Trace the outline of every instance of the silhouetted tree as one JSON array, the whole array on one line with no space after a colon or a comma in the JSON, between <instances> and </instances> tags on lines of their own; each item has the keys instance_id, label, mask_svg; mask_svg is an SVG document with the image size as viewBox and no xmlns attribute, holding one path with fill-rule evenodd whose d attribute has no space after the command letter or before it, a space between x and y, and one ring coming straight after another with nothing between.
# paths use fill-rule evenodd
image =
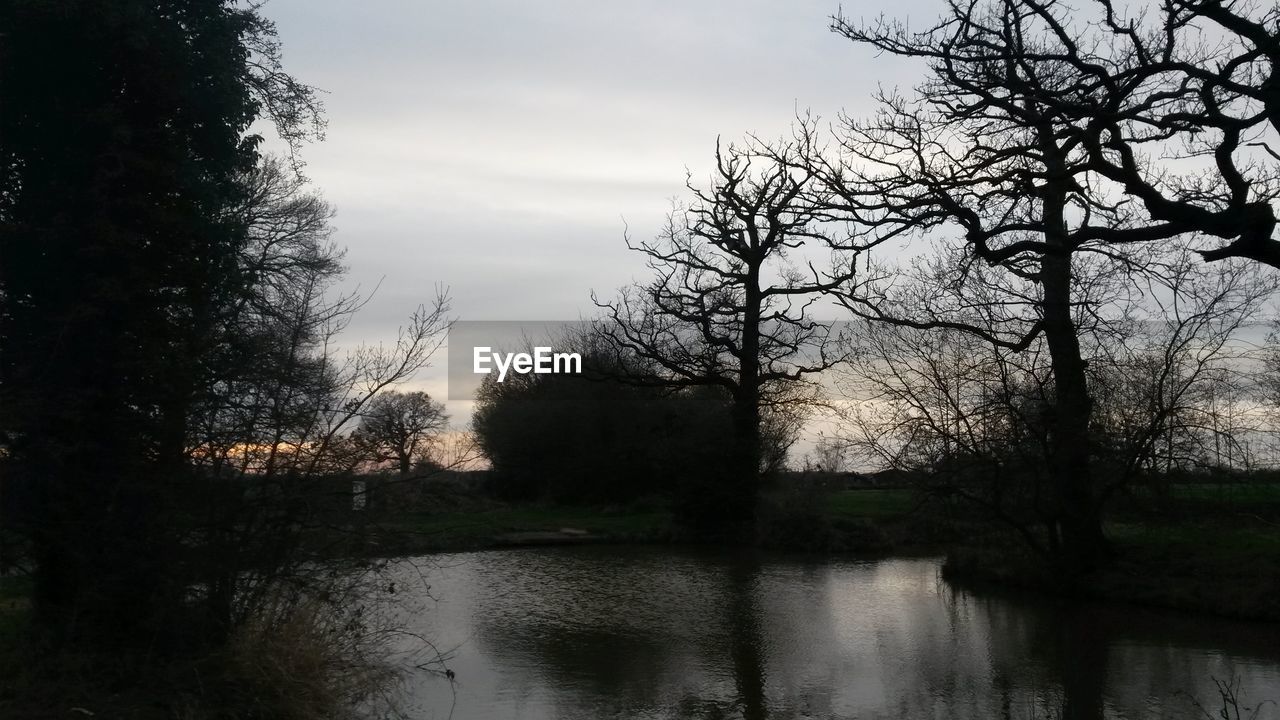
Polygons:
<instances>
[{"instance_id":1,"label":"silhouetted tree","mask_svg":"<svg viewBox=\"0 0 1280 720\"><path fill-rule=\"evenodd\" d=\"M1079 102L1097 102L1089 86L1079 86L1076 75L1047 59L1057 51L1053 36L1041 27L1056 16L1015 0L975 1L953 5L937 24L919 33L882 21L862 26L837 17L833 29L852 40L898 56L925 59L929 75L910 98L881 92L879 112L869 120L846 119L840 129L841 159L830 161L813 152L806 163L833 193L833 212L846 212L866 230L853 239L838 238L833 247L856 255L903 236L953 232L965 249L950 277L965 284L978 262L999 269L1015 292L1005 297L989 297L982 307L965 301L948 307L932 302L933 293L924 295L920 307L889 315L873 281L863 278L838 292L839 301L860 317L921 329L952 329L972 333L1001 348L1024 349L1042 335L1051 361L1054 387L1048 453L1060 515L1061 563L1078 570L1094 566L1105 553L1095 477L1091 474L1089 425L1094 406L1080 344L1075 277L1076 257L1098 250L1098 236L1129 225L1128 212L1095 187L1080 134L1102 130L1076 125L1076 117L1062 110L1064 96Z\"/></svg>"},{"instance_id":2,"label":"silhouetted tree","mask_svg":"<svg viewBox=\"0 0 1280 720\"><path fill-rule=\"evenodd\" d=\"M1128 19L1108 0L1092 3L1084 14L1053 0L971 0L951 5L939 22L919 33L887 20L862 25L836 17L834 30L852 40L894 55L925 60L930 74L911 98L881 93L881 111L872 121L845 121L839 145L851 161L811 161L843 205L870 232L839 249L864 250L892 238L953 229L975 259L1035 283L1035 327L1013 345L1043 335L1050 355L1055 389L1050 439L1067 565L1081 569L1095 564L1105 548L1097 513L1099 488L1090 470L1089 425L1094 409L1073 308L1074 267L1085 254L1109 257L1132 268L1125 247L1194 231L1234 239L1230 246L1200 252L1208 260L1237 256L1274 264L1274 173L1247 151L1250 132L1263 124L1269 102L1273 31L1248 7L1201 0L1169 3L1149 18ZM863 287L845 295L846 305L865 318L881 315ZM1151 160L1153 153L1197 160L1201 168L1185 172ZM1227 32L1223 43L1209 43L1198 33L1207 18ZM947 327L947 320L898 317L917 327ZM953 277L962 281L972 264L962 261ZM966 329L1007 344L970 324Z\"/></svg>"},{"instance_id":3,"label":"silhouetted tree","mask_svg":"<svg viewBox=\"0 0 1280 720\"><path fill-rule=\"evenodd\" d=\"M1236 257L1208 266L1192 261L1192 252L1188 250L1174 257L1144 286L1141 300L1128 315L1128 322L1099 345L1090 364L1090 381L1103 399L1091 424L1100 446L1096 450L1109 474L1101 490L1108 495L1143 480L1156 481L1173 473L1215 465L1214 447L1237 447L1244 439L1235 432L1246 430L1227 421L1232 408L1226 397L1234 394L1241 398L1253 392L1257 383L1249 377L1258 371L1256 344L1245 335L1266 302L1276 295L1278 277L1254 263Z\"/></svg>"},{"instance_id":4,"label":"silhouetted tree","mask_svg":"<svg viewBox=\"0 0 1280 720\"><path fill-rule=\"evenodd\" d=\"M255 118L273 116L285 130L305 135L317 109L312 91L281 72L272 27L253 10L230 2L176 1L160 3L6 3L0 6L0 66L0 295L0 390L13 442L13 474L26 499L36 556L35 609L48 626L71 633L98 632L127 635L135 624L152 620L186 591L164 572L182 550L167 520L172 495L164 491L189 473L185 449L191 408L206 383L205 350L243 284L235 260L245 241L245 224L228 210L244 200L240 178L255 166L259 138L246 133Z\"/></svg>"},{"instance_id":5,"label":"silhouetted tree","mask_svg":"<svg viewBox=\"0 0 1280 720\"><path fill-rule=\"evenodd\" d=\"M894 54L922 58L930 62L936 81L924 91L956 101L950 108L974 122L1052 126L1062 148L1088 168L1075 176L1095 194L1107 187L1113 204L1125 197L1133 201L1125 222L1082 222L1077 237L1114 244L1161 240L1192 232L1231 241L1199 252L1208 262L1236 256L1280 268L1280 241L1275 239L1280 102L1275 75L1280 57L1280 38L1275 7L1216 0L1176 0L1150 8L1132 8L1106 0L1070 7L1054 0L969 0L956 4L938 24L918 34L886 21L861 27L838 17L833 28L845 36ZM1009 155L1017 150L998 144L987 148Z\"/></svg>"},{"instance_id":6,"label":"silhouetted tree","mask_svg":"<svg viewBox=\"0 0 1280 720\"><path fill-rule=\"evenodd\" d=\"M448 419L443 403L433 400L426 392L408 392L388 391L375 396L368 404L355 435L355 441L370 452L374 461L393 461L400 475L407 476L416 463L430 462L430 445L435 436L447 429Z\"/></svg>"},{"instance_id":7,"label":"silhouetted tree","mask_svg":"<svg viewBox=\"0 0 1280 720\"><path fill-rule=\"evenodd\" d=\"M1146 210L1147 216L1138 227L1099 233L1110 242L1158 239L1195 231L1231 242L1199 252L1209 262L1237 256L1280 268L1280 241L1275 240L1278 154L1274 143L1280 126L1280 102L1276 74L1280 56L1280 33L1275 6L1216 0L1175 0L1150 8L1125 8L1107 0L1095 0L1079 9L1095 19L1086 25L1072 16L1078 13L1052 2L1030 0L1013 3L1023 13L1037 17L1053 53L1016 57L1016 61L1043 67L1053 64L1076 85L1071 92L1055 96L1052 88L1033 88L1042 101L1075 118L1080 142L1096 175L1114 184Z\"/></svg>"},{"instance_id":8,"label":"silhouetted tree","mask_svg":"<svg viewBox=\"0 0 1280 720\"><path fill-rule=\"evenodd\" d=\"M1046 340L1038 337L1024 349L1006 349L960 329L923 329L892 322L865 322L851 333L859 351L840 375L839 385L849 401L846 431L850 447L886 466L905 471L932 494L963 499L991 518L1011 526L1047 561L1056 558L1058 507L1050 464L1056 387ZM1144 273L1135 279L1114 273L1106 264L1083 263L1076 281L1085 287L1076 313L1090 388L1098 400L1090 422L1091 454L1100 502L1176 459L1203 462L1209 417L1216 411L1208 397L1220 381L1241 369L1241 328L1277 286L1244 262L1205 267L1185 251L1165 254L1148 253L1143 259ZM895 314L909 311L923 293L955 294L964 286L950 281L951 264L942 256L919 272L900 277L894 304L881 303L882 309ZM979 305L970 291L968 305Z\"/></svg>"},{"instance_id":9,"label":"silhouetted tree","mask_svg":"<svg viewBox=\"0 0 1280 720\"><path fill-rule=\"evenodd\" d=\"M342 510L350 508L350 472L370 459L367 445L352 437L373 402L422 368L442 343L449 324L447 292L440 289L431 304L417 308L392 347L356 347L343 358L334 351L338 336L363 303L358 296L331 293L343 271L341 250L331 242L330 206L277 158L269 158L241 180L250 193L232 210L243 220L247 239L237 256L237 268L246 283L225 315L204 358L211 370L202 394L192 407L186 449L192 477L179 485L189 497L181 507L188 522L175 522L184 546L194 549L183 563L171 563L170 575L198 581L200 590L187 592L204 606L210 628L220 634L250 621L273 622L260 614L274 609L281 586L339 598L359 573L335 574L318 568L314 560L334 543L348 542Z\"/></svg>"},{"instance_id":10,"label":"silhouetted tree","mask_svg":"<svg viewBox=\"0 0 1280 720\"><path fill-rule=\"evenodd\" d=\"M700 519L710 530L742 535L752 531L762 463L761 428L763 407L803 404L789 385L831 366L838 359L827 355L831 325L813 319L806 311L820 292L834 286L802 263L801 248L816 238L819 216L810 197L810 176L754 150L732 146L718 147L711 185L704 189L689 183L693 204L672 213L662 234L654 241L627 245L646 256L654 280L625 289L616 301L595 301L607 314L600 332L609 344L636 355L654 371L653 379L670 387L718 387L731 399L733 448L718 479L707 485L709 516Z\"/></svg>"}]
</instances>

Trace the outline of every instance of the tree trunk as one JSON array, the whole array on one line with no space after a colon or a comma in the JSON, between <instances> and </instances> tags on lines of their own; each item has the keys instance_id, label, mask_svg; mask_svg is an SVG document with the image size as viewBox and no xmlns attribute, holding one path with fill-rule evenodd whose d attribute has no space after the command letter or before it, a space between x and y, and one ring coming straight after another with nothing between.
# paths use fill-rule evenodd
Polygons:
<instances>
[{"instance_id":1,"label":"tree trunk","mask_svg":"<svg viewBox=\"0 0 1280 720\"><path fill-rule=\"evenodd\" d=\"M734 394L732 411L735 452L733 481L736 498L734 509L738 534L745 540L754 538L758 498L761 451L760 434L760 373L759 340L762 296L759 287L759 265L753 264L748 268L744 302L742 333L740 347L738 388Z\"/></svg>"},{"instance_id":2,"label":"tree trunk","mask_svg":"<svg viewBox=\"0 0 1280 720\"><path fill-rule=\"evenodd\" d=\"M1050 427L1048 469L1056 499L1061 536L1060 564L1073 575L1095 568L1105 553L1105 544L1091 467L1090 423L1093 406L1076 328L1072 314L1072 248L1068 246L1065 217L1066 191L1062 180L1050 180L1043 191L1043 210L1046 242L1056 250L1041 255L1040 281L1043 292L1043 315L1045 339L1049 350L1054 379L1054 393ZM1047 153L1051 174L1055 169L1055 156Z\"/></svg>"}]
</instances>

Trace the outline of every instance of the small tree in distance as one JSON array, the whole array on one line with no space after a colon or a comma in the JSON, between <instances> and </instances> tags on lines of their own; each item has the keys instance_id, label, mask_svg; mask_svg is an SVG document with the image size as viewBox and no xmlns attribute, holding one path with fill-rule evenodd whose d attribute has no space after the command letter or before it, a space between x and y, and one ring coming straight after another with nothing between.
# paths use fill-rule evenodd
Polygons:
<instances>
[{"instance_id":1,"label":"small tree in distance","mask_svg":"<svg viewBox=\"0 0 1280 720\"><path fill-rule=\"evenodd\" d=\"M448 427L448 416L442 403L433 399L425 392L406 392L390 391L379 394L370 401L355 435L356 442L377 462L393 461L399 474L406 477L417 464L429 461L429 453L433 440Z\"/></svg>"}]
</instances>

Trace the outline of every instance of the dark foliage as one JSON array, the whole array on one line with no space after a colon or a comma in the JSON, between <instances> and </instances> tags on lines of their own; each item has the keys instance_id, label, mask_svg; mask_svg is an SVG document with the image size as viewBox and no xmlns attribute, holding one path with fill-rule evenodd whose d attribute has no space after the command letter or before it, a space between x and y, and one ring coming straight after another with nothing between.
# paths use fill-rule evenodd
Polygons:
<instances>
[{"instance_id":1,"label":"dark foliage","mask_svg":"<svg viewBox=\"0 0 1280 720\"><path fill-rule=\"evenodd\" d=\"M37 560L36 606L46 620L67 631L130 630L161 612L165 599L180 593L164 572L180 550L166 522L171 488L183 476L187 413L205 370L205 341L240 282L233 258L246 237L240 219L223 212L244 196L238 178L254 165L256 139L243 134L258 112L258 101L246 83L249 36L256 31L253 14L232 3L192 2L135 2L5 3L0 13L4 75L0 103L0 284L5 310L0 317L0 366L5 424L12 437L12 480L24 497Z\"/></svg>"},{"instance_id":2,"label":"dark foliage","mask_svg":"<svg viewBox=\"0 0 1280 720\"><path fill-rule=\"evenodd\" d=\"M260 118L273 120L290 143L318 133L322 126L314 91L283 73L273 26L250 5L204 0L45 3L14 0L0 3L0 334L0 423L5 435L7 512L30 545L36 617L43 628L68 640L94 639L163 649L181 638L193 569L203 556L194 549L214 535L209 526L233 488L208 484L209 473L191 458L209 438L210 408L220 406L217 427L230 430L228 401L253 360L263 360L262 313L277 312L264 277L285 278L289 272L264 268L256 251L289 243L255 244L262 212L276 212L275 222L304 217L323 224L329 213L321 203L308 215L261 191L298 194L263 178L284 176L278 166L262 165L249 125ZM332 255L313 258L331 271L337 265ZM309 259L287 250L279 254L305 265Z\"/></svg>"},{"instance_id":3,"label":"dark foliage","mask_svg":"<svg viewBox=\"0 0 1280 720\"><path fill-rule=\"evenodd\" d=\"M717 465L716 455L729 449L727 399L713 390L675 391L620 382L603 376L607 361L603 357L587 355L583 375L515 375L500 384L489 377L481 387L473 422L479 445L493 464L496 491L510 499L590 503L623 503L696 485Z\"/></svg>"}]
</instances>

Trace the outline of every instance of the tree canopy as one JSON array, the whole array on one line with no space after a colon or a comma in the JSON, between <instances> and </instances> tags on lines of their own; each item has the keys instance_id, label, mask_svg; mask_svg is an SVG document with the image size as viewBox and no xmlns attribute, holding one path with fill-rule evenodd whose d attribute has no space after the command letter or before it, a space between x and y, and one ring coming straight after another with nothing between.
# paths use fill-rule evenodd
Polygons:
<instances>
[{"instance_id":1,"label":"tree canopy","mask_svg":"<svg viewBox=\"0 0 1280 720\"><path fill-rule=\"evenodd\" d=\"M204 0L102 3L85 0L66 3L6 2L0 9L0 220L0 407L10 444L10 476L23 505L37 563L35 606L51 628L126 636L134 626L167 614L185 590L166 568L178 563L182 548L171 522L173 492L193 472L187 454L194 411L212 387L225 332L262 275L243 263L255 221L238 209L264 205L253 198L261 138L248 132L255 119L272 119L288 138L302 139L322 127L314 91L283 73L273 27L252 6Z\"/></svg>"}]
</instances>

